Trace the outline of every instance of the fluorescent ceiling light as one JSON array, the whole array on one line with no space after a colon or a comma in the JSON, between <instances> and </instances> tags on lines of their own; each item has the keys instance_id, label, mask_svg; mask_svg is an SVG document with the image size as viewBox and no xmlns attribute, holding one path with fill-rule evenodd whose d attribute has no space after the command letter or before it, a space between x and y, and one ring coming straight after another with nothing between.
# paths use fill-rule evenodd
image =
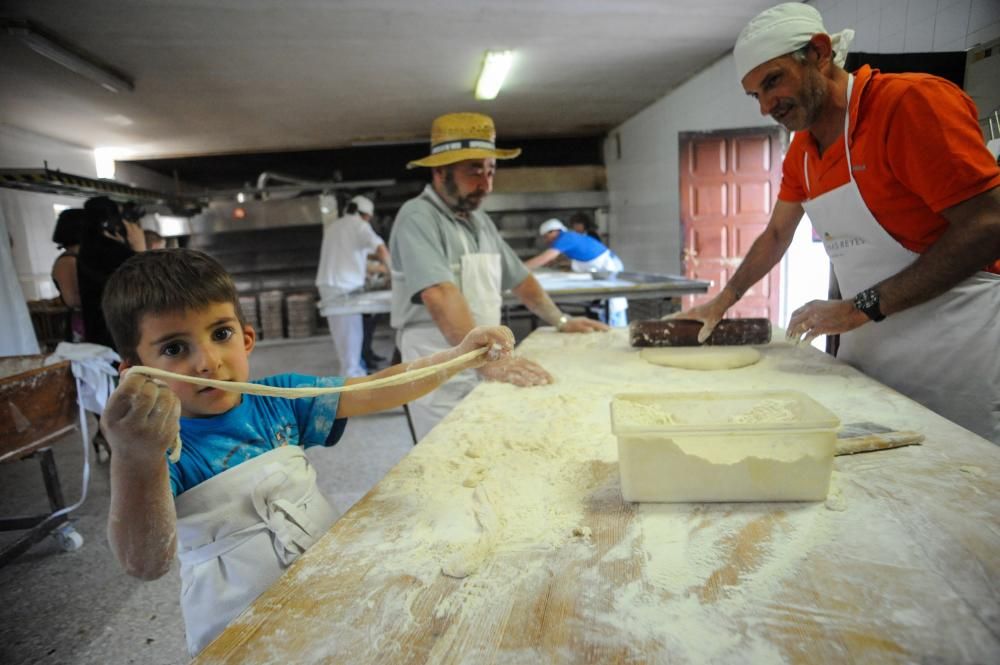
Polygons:
<instances>
[{"instance_id":1,"label":"fluorescent ceiling light","mask_svg":"<svg viewBox=\"0 0 1000 665\"><path fill-rule=\"evenodd\" d=\"M513 61L514 53L509 51L487 51L485 57L480 75L475 90L475 98L483 100L491 100L496 98Z\"/></svg>"},{"instance_id":2,"label":"fluorescent ceiling light","mask_svg":"<svg viewBox=\"0 0 1000 665\"><path fill-rule=\"evenodd\" d=\"M1 24L5 33L18 37L31 49L70 70L98 84L111 92L130 92L134 90L134 83L130 78L84 53L79 49L30 21L13 19L4 19Z\"/></svg>"}]
</instances>

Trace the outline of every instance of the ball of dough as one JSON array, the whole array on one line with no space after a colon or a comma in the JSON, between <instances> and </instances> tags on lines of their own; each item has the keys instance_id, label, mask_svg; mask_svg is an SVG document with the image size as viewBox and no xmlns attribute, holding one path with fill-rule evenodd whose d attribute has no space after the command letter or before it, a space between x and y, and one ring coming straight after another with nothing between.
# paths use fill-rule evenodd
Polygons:
<instances>
[{"instance_id":1,"label":"ball of dough","mask_svg":"<svg viewBox=\"0 0 1000 665\"><path fill-rule=\"evenodd\" d=\"M747 346L713 346L709 347L669 347L645 348L641 350L640 356L643 360L652 364L678 368L698 370L720 370L740 368L754 364L761 359L761 354L757 349Z\"/></svg>"}]
</instances>

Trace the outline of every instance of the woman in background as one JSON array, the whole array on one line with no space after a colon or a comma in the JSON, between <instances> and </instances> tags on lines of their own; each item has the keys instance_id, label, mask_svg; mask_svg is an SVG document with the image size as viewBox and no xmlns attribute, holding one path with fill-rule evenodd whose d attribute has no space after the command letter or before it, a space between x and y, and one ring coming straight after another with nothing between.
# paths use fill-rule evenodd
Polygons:
<instances>
[{"instance_id":1,"label":"woman in background","mask_svg":"<svg viewBox=\"0 0 1000 665\"><path fill-rule=\"evenodd\" d=\"M80 247L82 229L87 213L81 209L66 209L59 214L53 234L52 240L62 252L56 259L52 267L51 276L59 292L61 300L71 310L68 341L79 342L84 339L85 335L77 273L77 259Z\"/></svg>"},{"instance_id":2,"label":"woman in background","mask_svg":"<svg viewBox=\"0 0 1000 665\"><path fill-rule=\"evenodd\" d=\"M83 207L87 214L83 223L77 271L86 342L98 344L115 349L114 343L105 323L101 307L101 300L105 284L113 272L132 255L146 249L142 227L137 223L125 220L117 203L104 196L88 199Z\"/></svg>"}]
</instances>

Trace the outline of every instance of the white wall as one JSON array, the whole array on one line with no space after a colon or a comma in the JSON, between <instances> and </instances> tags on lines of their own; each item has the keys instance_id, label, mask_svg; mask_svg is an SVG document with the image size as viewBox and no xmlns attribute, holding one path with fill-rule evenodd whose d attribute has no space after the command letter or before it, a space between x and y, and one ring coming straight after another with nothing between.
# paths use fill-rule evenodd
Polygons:
<instances>
[{"instance_id":1,"label":"white wall","mask_svg":"<svg viewBox=\"0 0 1000 665\"><path fill-rule=\"evenodd\" d=\"M705 131L774 125L770 119L761 117L757 105L747 98L739 86L732 57L726 56L698 74L669 95L644 110L610 133L604 147L611 210L610 229L611 245L629 270L679 273L681 244L680 229L678 134L685 131Z\"/></svg>"},{"instance_id":2,"label":"white wall","mask_svg":"<svg viewBox=\"0 0 1000 665\"><path fill-rule=\"evenodd\" d=\"M679 215L678 133L686 131L704 131L773 125L773 121L759 115L757 104L744 95L736 76L733 60L730 53L609 133L604 146L611 205L611 245L630 270L679 273L681 245ZM833 32L849 27L857 31L852 50L889 53L962 50L1000 37L1000 0L818 0L811 3L823 14L825 26ZM801 281L811 283L810 289L799 289L783 295L783 310L790 312L809 299L826 297L826 281L812 259L817 248L801 230L795 245L795 257L784 273L801 265L812 265L814 274Z\"/></svg>"},{"instance_id":3,"label":"white wall","mask_svg":"<svg viewBox=\"0 0 1000 665\"><path fill-rule=\"evenodd\" d=\"M57 169L67 173L93 178L97 177L93 149L67 143L38 134L19 129L5 124L0 124L0 168L11 169L42 169L47 161L49 169Z\"/></svg>"},{"instance_id":4,"label":"white wall","mask_svg":"<svg viewBox=\"0 0 1000 665\"><path fill-rule=\"evenodd\" d=\"M57 215L55 206L81 207L85 199L7 189L0 189L0 217L4 222L12 244L13 262L22 291L26 300L46 299L55 297L58 293L51 278L51 268L59 252L56 246L51 240Z\"/></svg>"},{"instance_id":5,"label":"white wall","mask_svg":"<svg viewBox=\"0 0 1000 665\"><path fill-rule=\"evenodd\" d=\"M56 291L50 277L51 266L59 252L50 240L55 223L54 205L80 207L86 198L29 192L0 187L0 213L13 246L13 262L25 299L30 300L55 297ZM92 149L67 143L6 125L0 125L0 168L22 170L48 168L86 177L97 177Z\"/></svg>"}]
</instances>

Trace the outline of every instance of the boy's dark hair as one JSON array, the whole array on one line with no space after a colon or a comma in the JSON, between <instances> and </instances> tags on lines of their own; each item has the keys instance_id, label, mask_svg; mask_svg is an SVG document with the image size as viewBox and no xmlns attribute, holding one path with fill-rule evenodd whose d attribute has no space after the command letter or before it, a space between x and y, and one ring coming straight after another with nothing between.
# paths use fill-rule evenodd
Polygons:
<instances>
[{"instance_id":1,"label":"boy's dark hair","mask_svg":"<svg viewBox=\"0 0 1000 665\"><path fill-rule=\"evenodd\" d=\"M244 320L235 286L230 276L218 261L201 251L174 248L141 252L129 258L112 275L105 287L102 298L102 309L107 326L122 357L130 363L138 362L137 346L139 342L141 317L146 314L157 314L187 310L201 310L213 304L225 302L231 303L241 324Z\"/></svg>"}]
</instances>

